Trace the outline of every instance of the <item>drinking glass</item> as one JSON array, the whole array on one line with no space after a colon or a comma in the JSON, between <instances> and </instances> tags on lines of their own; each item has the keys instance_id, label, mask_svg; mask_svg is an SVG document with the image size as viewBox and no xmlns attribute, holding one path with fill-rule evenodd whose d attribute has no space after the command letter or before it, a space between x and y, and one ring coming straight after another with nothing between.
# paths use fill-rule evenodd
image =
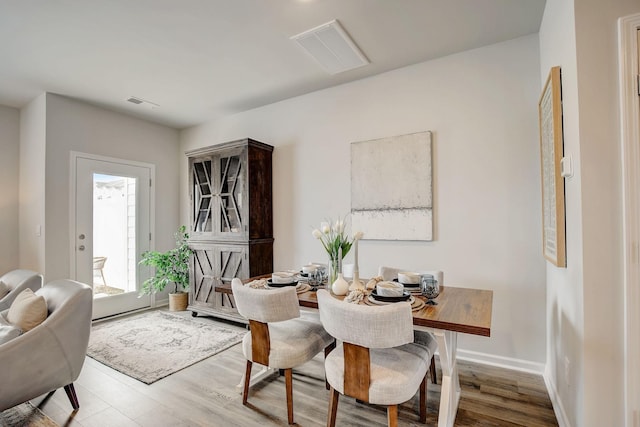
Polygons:
<instances>
[{"instance_id":1,"label":"drinking glass","mask_svg":"<svg viewBox=\"0 0 640 427\"><path fill-rule=\"evenodd\" d=\"M433 301L436 297L437 298L440 292L440 286L437 280L431 275L425 275L421 277L421 291L422 295L428 298L426 304L437 305L437 302Z\"/></svg>"}]
</instances>

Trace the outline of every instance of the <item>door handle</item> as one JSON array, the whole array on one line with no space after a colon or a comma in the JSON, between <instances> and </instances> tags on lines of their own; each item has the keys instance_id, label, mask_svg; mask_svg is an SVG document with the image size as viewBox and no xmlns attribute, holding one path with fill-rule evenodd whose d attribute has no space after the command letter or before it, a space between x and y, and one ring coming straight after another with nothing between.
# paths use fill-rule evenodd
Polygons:
<instances>
[{"instance_id":1,"label":"door handle","mask_svg":"<svg viewBox=\"0 0 640 427\"><path fill-rule=\"evenodd\" d=\"M84 245L80 245L78 248L79 251L83 251L85 250L85 246Z\"/></svg>"}]
</instances>

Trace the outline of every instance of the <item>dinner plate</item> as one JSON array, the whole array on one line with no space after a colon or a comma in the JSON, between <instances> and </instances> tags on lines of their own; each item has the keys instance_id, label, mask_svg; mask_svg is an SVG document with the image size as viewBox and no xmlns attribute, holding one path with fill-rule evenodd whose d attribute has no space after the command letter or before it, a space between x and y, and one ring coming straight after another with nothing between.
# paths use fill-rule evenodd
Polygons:
<instances>
[{"instance_id":1,"label":"dinner plate","mask_svg":"<svg viewBox=\"0 0 640 427\"><path fill-rule=\"evenodd\" d=\"M401 283L405 288L418 288L420 287L420 283L410 284L405 283L401 282L396 278L392 280L395 282Z\"/></svg>"},{"instance_id":2,"label":"dinner plate","mask_svg":"<svg viewBox=\"0 0 640 427\"><path fill-rule=\"evenodd\" d=\"M373 304L378 305L386 305L395 303L399 302L403 302L398 300L394 301L381 301L376 299L371 295L367 296L367 301ZM409 296L408 300L405 300L412 304L417 300L413 296Z\"/></svg>"},{"instance_id":3,"label":"dinner plate","mask_svg":"<svg viewBox=\"0 0 640 427\"><path fill-rule=\"evenodd\" d=\"M408 291L404 291L402 296L398 296L396 297L379 295L378 296L376 288L371 292L371 296L375 299L379 301L388 302L396 302L405 301L410 299L411 295Z\"/></svg>"},{"instance_id":4,"label":"dinner plate","mask_svg":"<svg viewBox=\"0 0 640 427\"><path fill-rule=\"evenodd\" d=\"M298 282L297 281L293 281L288 283L274 283L273 284L272 279L267 279L267 286L276 288L277 287L283 287L292 286L296 286Z\"/></svg>"}]
</instances>

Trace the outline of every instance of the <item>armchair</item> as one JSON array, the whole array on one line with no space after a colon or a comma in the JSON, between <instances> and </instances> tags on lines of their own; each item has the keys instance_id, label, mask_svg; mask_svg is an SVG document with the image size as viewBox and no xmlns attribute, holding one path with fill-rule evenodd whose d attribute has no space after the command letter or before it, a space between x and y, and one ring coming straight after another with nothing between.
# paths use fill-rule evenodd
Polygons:
<instances>
[{"instance_id":1,"label":"armchair","mask_svg":"<svg viewBox=\"0 0 640 427\"><path fill-rule=\"evenodd\" d=\"M25 289L30 288L35 292L42 287L43 279L42 275L29 270L19 269L8 272L0 277L0 281L6 284L9 288L9 293L0 298L0 311L8 309L18 294L19 294Z\"/></svg>"},{"instance_id":2,"label":"armchair","mask_svg":"<svg viewBox=\"0 0 640 427\"><path fill-rule=\"evenodd\" d=\"M34 293L43 296L47 304L48 316L41 324L0 346L0 376L2 383L0 390L0 411L4 410L59 388L63 386L75 411L79 406L73 383L80 374L86 354L91 326L92 306L92 289L84 284L70 280L58 280L48 283ZM6 317L9 310L3 310L0 315Z\"/></svg>"}]
</instances>

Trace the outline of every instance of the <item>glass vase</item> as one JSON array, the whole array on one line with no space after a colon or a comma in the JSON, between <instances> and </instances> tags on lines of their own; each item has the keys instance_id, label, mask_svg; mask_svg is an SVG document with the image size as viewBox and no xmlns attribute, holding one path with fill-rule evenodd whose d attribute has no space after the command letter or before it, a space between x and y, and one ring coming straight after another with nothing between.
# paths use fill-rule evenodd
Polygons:
<instances>
[{"instance_id":1,"label":"glass vase","mask_svg":"<svg viewBox=\"0 0 640 427\"><path fill-rule=\"evenodd\" d=\"M327 267L327 284L329 288L330 288L337 278L339 273L341 272L340 261L339 257L335 256L329 256Z\"/></svg>"}]
</instances>

